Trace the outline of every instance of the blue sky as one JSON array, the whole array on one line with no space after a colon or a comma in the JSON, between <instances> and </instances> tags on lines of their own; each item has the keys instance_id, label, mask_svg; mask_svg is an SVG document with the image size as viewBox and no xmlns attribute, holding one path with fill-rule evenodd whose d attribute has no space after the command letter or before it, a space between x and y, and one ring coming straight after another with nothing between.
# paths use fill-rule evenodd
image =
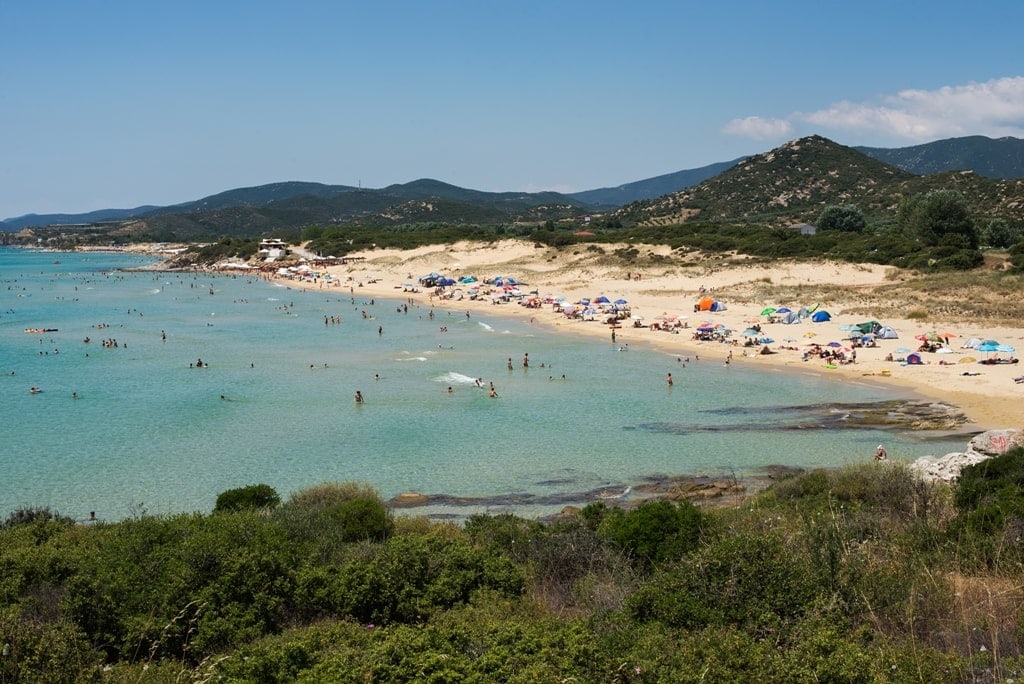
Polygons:
<instances>
[{"instance_id":1,"label":"blue sky","mask_svg":"<svg viewBox=\"0 0 1024 684\"><path fill-rule=\"evenodd\" d=\"M816 132L843 144L898 147L963 135L1024 136L1024 50L1019 49L1024 3L1014 0L975 3L932 2L754 2L452 1L195 2L5 0L0 12L0 219L28 213L74 212L182 202L234 188L293 179L376 188L426 177L473 189L499 191L551 189L568 192L612 186L769 150L786 141Z\"/></svg>"}]
</instances>

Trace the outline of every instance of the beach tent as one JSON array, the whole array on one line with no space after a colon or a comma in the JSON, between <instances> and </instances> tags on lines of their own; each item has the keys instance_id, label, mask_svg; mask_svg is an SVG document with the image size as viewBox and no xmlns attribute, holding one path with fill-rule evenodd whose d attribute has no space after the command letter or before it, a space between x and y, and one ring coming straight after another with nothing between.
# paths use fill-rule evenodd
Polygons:
<instances>
[{"instance_id":1,"label":"beach tent","mask_svg":"<svg viewBox=\"0 0 1024 684\"><path fill-rule=\"evenodd\" d=\"M461 278L460 281L461 283L468 284L477 282L476 276L468 275Z\"/></svg>"},{"instance_id":2,"label":"beach tent","mask_svg":"<svg viewBox=\"0 0 1024 684\"><path fill-rule=\"evenodd\" d=\"M921 355L916 352L909 354L906 358L906 363L909 365L922 365L923 361Z\"/></svg>"},{"instance_id":3,"label":"beach tent","mask_svg":"<svg viewBox=\"0 0 1024 684\"><path fill-rule=\"evenodd\" d=\"M976 337L972 337L963 344L961 348L966 349L975 349L982 344L982 340Z\"/></svg>"},{"instance_id":4,"label":"beach tent","mask_svg":"<svg viewBox=\"0 0 1024 684\"><path fill-rule=\"evenodd\" d=\"M883 327L878 321L871 320L873 321L869 321L857 324L854 326L863 333L874 333Z\"/></svg>"},{"instance_id":5,"label":"beach tent","mask_svg":"<svg viewBox=\"0 0 1024 684\"><path fill-rule=\"evenodd\" d=\"M791 311L782 318L781 322L785 324L791 324L800 323L801 319L798 313Z\"/></svg>"},{"instance_id":6,"label":"beach tent","mask_svg":"<svg viewBox=\"0 0 1024 684\"><path fill-rule=\"evenodd\" d=\"M724 311L727 309L726 305L722 302L718 301L714 301L711 306L710 311L716 312L719 311Z\"/></svg>"},{"instance_id":7,"label":"beach tent","mask_svg":"<svg viewBox=\"0 0 1024 684\"><path fill-rule=\"evenodd\" d=\"M831 320L831 316L826 310L818 311L811 315L812 322L818 323L822 322L826 322Z\"/></svg>"},{"instance_id":8,"label":"beach tent","mask_svg":"<svg viewBox=\"0 0 1024 684\"><path fill-rule=\"evenodd\" d=\"M894 329L888 326L881 326L876 333L876 336L880 339L898 339L898 335Z\"/></svg>"}]
</instances>

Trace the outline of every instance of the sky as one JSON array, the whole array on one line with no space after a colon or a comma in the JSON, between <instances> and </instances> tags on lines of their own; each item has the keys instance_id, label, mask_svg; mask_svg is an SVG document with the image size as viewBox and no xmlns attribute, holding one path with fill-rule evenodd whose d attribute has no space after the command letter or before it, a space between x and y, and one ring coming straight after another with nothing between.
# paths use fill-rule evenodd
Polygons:
<instances>
[{"instance_id":1,"label":"sky","mask_svg":"<svg viewBox=\"0 0 1024 684\"><path fill-rule=\"evenodd\" d=\"M182 203L234 188L293 180L374 188L428 178L483 191L579 191L609 187L767 151L789 140L816 133L848 146L900 147L965 135L1024 137L1024 51L1020 47L1024 2L1000 0L968 4L960 0L761 1L431 0L304 1L2 0L0 9L0 217Z\"/></svg>"}]
</instances>

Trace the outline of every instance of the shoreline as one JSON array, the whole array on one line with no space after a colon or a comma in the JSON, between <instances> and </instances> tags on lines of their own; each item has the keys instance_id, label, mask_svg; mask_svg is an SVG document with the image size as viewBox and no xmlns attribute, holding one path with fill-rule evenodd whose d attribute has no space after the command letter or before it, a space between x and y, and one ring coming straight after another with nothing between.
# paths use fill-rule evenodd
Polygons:
<instances>
[{"instance_id":1,"label":"shoreline","mask_svg":"<svg viewBox=\"0 0 1024 684\"><path fill-rule=\"evenodd\" d=\"M766 371L807 373L839 382L855 382L906 390L917 397L955 405L969 418L969 432L1024 426L1024 403L1017 401L1024 389L1013 380L1024 372L1018 364L989 365L959 362L966 357L982 360L986 354L959 348L968 338L995 339L1014 346L1024 338L1024 329L974 326L966 322L934 320L879 319L898 333L899 339L879 340L876 347L850 347L849 334L838 327L873 320L870 316L841 313L869 287L883 285L891 276L890 267L825 263L783 264L772 268L739 266L690 274L669 265L637 275L622 273L622 267L595 265L584 258L573 264L552 263L561 253L520 241L508 240L493 244L461 243L408 250L373 250L352 254L364 258L348 265L330 266L318 271L331 277L302 280L262 273L269 281L298 289L335 291L358 296L415 301L421 306L523 318L558 333L585 335L612 344L610 327L602 322L570 319L546 306L531 309L515 303L497 304L486 298L453 300L434 296L434 288L406 287L431 271L453 276L475 275L479 281L506 274L524 280L523 291L537 291L539 297L564 296L569 302L601 294L628 299L632 313L643 316L642 327L634 327L627 317L616 330L615 345L641 345L671 356L724 364L731 351L730 368L757 367ZM850 293L850 303L837 298L813 302L834 314L827 323L769 323L759 312L776 301L752 302L745 289L766 281L794 282L807 290L824 283ZM733 329L732 339L742 340L738 333L757 320L765 335L776 341L768 345L776 353L761 355L757 346L693 340L694 327L704 320ZM921 343L914 336L934 331L950 333L949 353L921 353L925 363L916 367L884 359L896 349L916 350ZM801 360L812 343L840 343L843 349L857 353L855 363L830 365L819 359ZM701 288L727 305L725 311L693 313L693 305L702 295ZM675 315L685 324L675 333L651 330L650 323L661 314Z\"/></svg>"}]
</instances>

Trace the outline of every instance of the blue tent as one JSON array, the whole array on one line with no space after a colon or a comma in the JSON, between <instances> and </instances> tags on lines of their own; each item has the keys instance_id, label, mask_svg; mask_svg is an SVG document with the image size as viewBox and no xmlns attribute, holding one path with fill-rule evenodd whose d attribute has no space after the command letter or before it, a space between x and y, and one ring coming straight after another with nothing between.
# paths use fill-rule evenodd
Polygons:
<instances>
[{"instance_id":1,"label":"blue tent","mask_svg":"<svg viewBox=\"0 0 1024 684\"><path fill-rule=\"evenodd\" d=\"M923 361L920 354L915 352L908 355L905 362L909 365L922 365Z\"/></svg>"},{"instance_id":2,"label":"blue tent","mask_svg":"<svg viewBox=\"0 0 1024 684\"><path fill-rule=\"evenodd\" d=\"M826 322L831 320L831 315L826 311L822 310L820 311L816 311L811 317L812 322Z\"/></svg>"}]
</instances>

